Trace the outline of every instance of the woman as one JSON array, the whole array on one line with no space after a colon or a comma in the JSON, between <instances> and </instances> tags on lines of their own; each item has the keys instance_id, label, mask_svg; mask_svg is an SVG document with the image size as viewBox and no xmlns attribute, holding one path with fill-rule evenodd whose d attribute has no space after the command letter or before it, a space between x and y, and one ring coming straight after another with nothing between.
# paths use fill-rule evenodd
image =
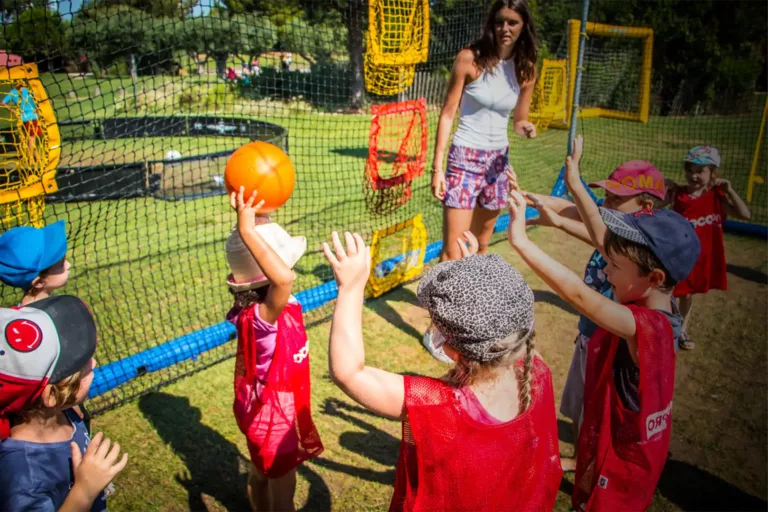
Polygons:
<instances>
[{"instance_id":1,"label":"woman","mask_svg":"<svg viewBox=\"0 0 768 512\"><path fill-rule=\"evenodd\" d=\"M485 253L499 210L507 206L509 180L505 171L510 169L508 158L508 116L514 109L514 130L521 137L535 138L536 131L528 116L535 80L535 69L537 57L536 31L526 0L497 0L492 6L481 37L456 56L439 122L433 164L432 193L444 203L442 261L460 259L461 253L457 243L450 243L460 238L468 229L478 238L480 254ZM445 151L457 109L461 111L458 126L448 153L447 172L443 170Z\"/></svg>"},{"instance_id":2,"label":"woman","mask_svg":"<svg viewBox=\"0 0 768 512\"><path fill-rule=\"evenodd\" d=\"M432 190L435 197L443 201L443 241L441 261L461 259L463 248L455 240L468 240L480 254L485 254L500 210L508 205L509 173L514 177L508 158L508 125L510 112L514 111L514 128L518 136L536 138L535 126L527 119L535 82L537 51L536 30L526 0L497 0L492 6L481 37L459 53L455 60L439 122L433 164ZM446 363L452 362L443 351L441 337L429 326L422 342L433 357ZM448 154L447 173L442 169L445 153L456 112L460 109L458 128Z\"/></svg>"}]
</instances>

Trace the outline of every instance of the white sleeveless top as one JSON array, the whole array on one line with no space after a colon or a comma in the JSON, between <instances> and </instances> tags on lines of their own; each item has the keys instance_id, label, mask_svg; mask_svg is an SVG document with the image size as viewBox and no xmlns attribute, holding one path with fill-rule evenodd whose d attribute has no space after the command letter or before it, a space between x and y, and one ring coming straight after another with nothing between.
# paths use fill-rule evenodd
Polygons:
<instances>
[{"instance_id":1,"label":"white sleeveless top","mask_svg":"<svg viewBox=\"0 0 768 512\"><path fill-rule=\"evenodd\" d=\"M490 71L484 70L479 77L464 88L460 105L460 115L458 127L453 140L454 145L486 150L497 150L506 148L509 144L507 133L510 113L515 109L520 93L520 87L517 81L513 59L502 60Z\"/></svg>"}]
</instances>

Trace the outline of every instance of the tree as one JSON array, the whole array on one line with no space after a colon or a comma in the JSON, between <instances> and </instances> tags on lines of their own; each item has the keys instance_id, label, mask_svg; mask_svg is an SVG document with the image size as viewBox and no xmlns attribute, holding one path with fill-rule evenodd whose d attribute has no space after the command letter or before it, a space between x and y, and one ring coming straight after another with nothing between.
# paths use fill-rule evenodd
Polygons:
<instances>
[{"instance_id":1,"label":"tree","mask_svg":"<svg viewBox=\"0 0 768 512\"><path fill-rule=\"evenodd\" d=\"M154 17L162 17L184 19L189 16L192 10L199 2L199 0L96 0L95 5L100 7L121 6L125 6L140 10Z\"/></svg>"},{"instance_id":2,"label":"tree","mask_svg":"<svg viewBox=\"0 0 768 512\"><path fill-rule=\"evenodd\" d=\"M227 17L212 13L211 15L187 19L186 28L185 47L189 50L207 54L213 58L216 63L217 75L222 76L226 74L226 63L230 54L245 54L251 57L272 49L277 41L276 30L273 24L268 20L252 14L244 14Z\"/></svg>"},{"instance_id":3,"label":"tree","mask_svg":"<svg viewBox=\"0 0 768 512\"><path fill-rule=\"evenodd\" d=\"M297 53L311 63L326 62L331 61L333 55L343 52L347 47L347 30L344 25L316 24L311 22L304 18L297 18L281 27L278 32L278 39L281 48Z\"/></svg>"},{"instance_id":4,"label":"tree","mask_svg":"<svg viewBox=\"0 0 768 512\"><path fill-rule=\"evenodd\" d=\"M4 36L6 48L10 52L20 54L26 62L34 62L45 63L44 67L48 67L50 60L60 57L65 54L67 47L67 40L65 34L65 24L58 13L49 11L46 7L33 7L20 12L14 20L5 27Z\"/></svg>"}]
</instances>

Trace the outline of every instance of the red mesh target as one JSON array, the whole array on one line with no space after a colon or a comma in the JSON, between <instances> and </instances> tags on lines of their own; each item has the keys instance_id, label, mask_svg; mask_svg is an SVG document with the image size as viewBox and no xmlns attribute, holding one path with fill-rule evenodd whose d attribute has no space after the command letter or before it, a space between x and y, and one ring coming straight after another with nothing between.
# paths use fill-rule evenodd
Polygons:
<instances>
[{"instance_id":1,"label":"red mesh target","mask_svg":"<svg viewBox=\"0 0 768 512\"><path fill-rule=\"evenodd\" d=\"M407 202L412 195L411 184L413 179L423 174L426 161L427 137L426 103L423 99L372 106L372 117L369 141L369 152L366 164L366 177L364 185L367 208L374 213L383 214L392 212Z\"/></svg>"}]
</instances>

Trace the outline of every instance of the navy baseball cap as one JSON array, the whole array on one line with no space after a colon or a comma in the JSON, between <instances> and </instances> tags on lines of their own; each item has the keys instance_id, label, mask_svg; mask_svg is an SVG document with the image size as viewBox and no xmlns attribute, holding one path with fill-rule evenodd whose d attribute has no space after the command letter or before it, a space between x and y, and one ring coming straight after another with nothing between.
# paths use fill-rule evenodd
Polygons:
<instances>
[{"instance_id":1,"label":"navy baseball cap","mask_svg":"<svg viewBox=\"0 0 768 512\"><path fill-rule=\"evenodd\" d=\"M602 217L607 227L617 235L639 244L647 246L662 264L673 281L677 283L686 279L697 261L701 250L700 242L696 233L689 221L676 212L669 210L652 210L646 209L633 213L623 213L605 208L601 209Z\"/></svg>"},{"instance_id":2,"label":"navy baseball cap","mask_svg":"<svg viewBox=\"0 0 768 512\"><path fill-rule=\"evenodd\" d=\"M67 241L65 224L63 220L41 228L36 228L29 226L22 226L13 228L0 235L0 280L7 285L27 290L35 278L43 271L53 266L65 257L67 250Z\"/></svg>"}]
</instances>

